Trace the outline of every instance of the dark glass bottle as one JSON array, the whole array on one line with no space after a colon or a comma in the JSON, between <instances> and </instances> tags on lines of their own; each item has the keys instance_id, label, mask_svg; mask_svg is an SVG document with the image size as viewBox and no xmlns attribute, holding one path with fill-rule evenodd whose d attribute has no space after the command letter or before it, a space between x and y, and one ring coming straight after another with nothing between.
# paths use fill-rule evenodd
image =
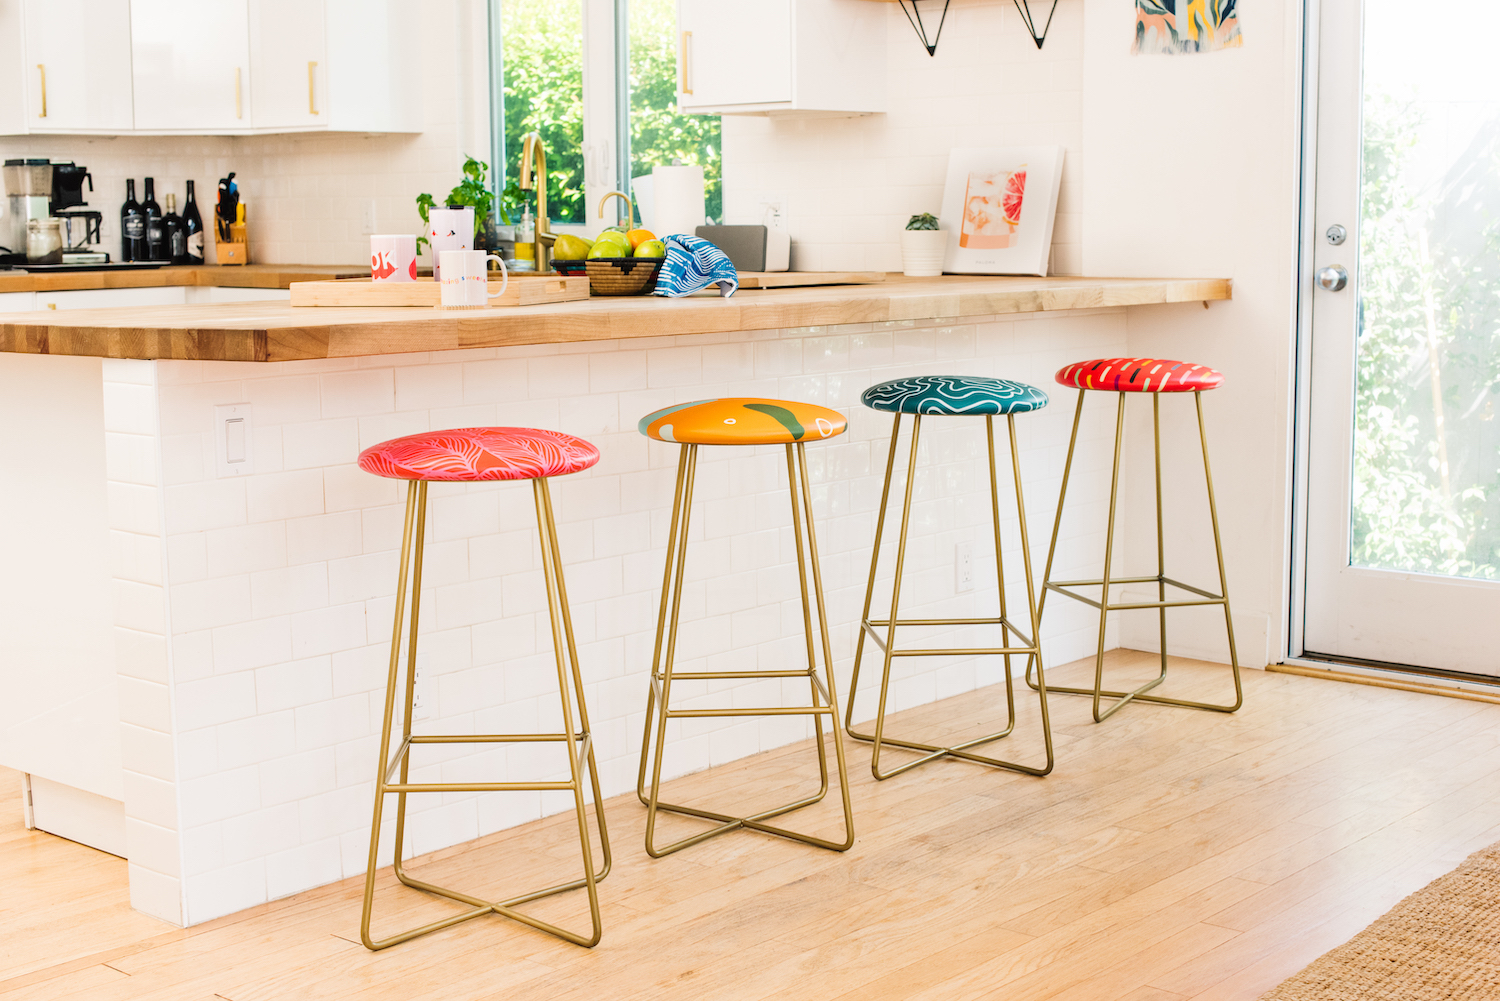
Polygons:
<instances>
[{"instance_id":1,"label":"dark glass bottle","mask_svg":"<svg viewBox=\"0 0 1500 1001\"><path fill-rule=\"evenodd\" d=\"M175 194L169 193L164 196L165 204L165 213L162 220L166 238L168 259L174 264L187 264L186 239L182 218L176 214Z\"/></svg>"},{"instance_id":2,"label":"dark glass bottle","mask_svg":"<svg viewBox=\"0 0 1500 1001\"><path fill-rule=\"evenodd\" d=\"M186 200L182 216L185 239L185 259L182 263L200 265L204 264L204 240L203 223L196 203L194 180L186 180Z\"/></svg>"},{"instance_id":3,"label":"dark glass bottle","mask_svg":"<svg viewBox=\"0 0 1500 1001\"><path fill-rule=\"evenodd\" d=\"M145 260L146 230L146 221L136 197L134 179L127 179L127 197L121 211L121 226L122 240L121 261L126 262Z\"/></svg>"},{"instance_id":4,"label":"dark glass bottle","mask_svg":"<svg viewBox=\"0 0 1500 1001\"><path fill-rule=\"evenodd\" d=\"M146 261L162 261L168 259L168 248L166 244L166 235L162 219L162 211L154 196L154 179L147 176L144 180L145 187L141 210L145 218Z\"/></svg>"}]
</instances>

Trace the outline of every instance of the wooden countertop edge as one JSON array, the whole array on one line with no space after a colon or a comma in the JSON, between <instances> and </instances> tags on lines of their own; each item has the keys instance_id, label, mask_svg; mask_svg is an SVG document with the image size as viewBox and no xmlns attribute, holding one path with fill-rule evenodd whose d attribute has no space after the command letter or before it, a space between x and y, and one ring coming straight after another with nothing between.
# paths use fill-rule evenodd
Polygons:
<instances>
[{"instance_id":1,"label":"wooden countertop edge","mask_svg":"<svg viewBox=\"0 0 1500 1001\"><path fill-rule=\"evenodd\" d=\"M53 273L0 274L0 294L15 292L45 292L157 287L287 288L290 282L368 276L368 267L336 265L250 265L241 266L169 266L143 271L92 271Z\"/></svg>"},{"instance_id":2,"label":"wooden countertop edge","mask_svg":"<svg viewBox=\"0 0 1500 1001\"><path fill-rule=\"evenodd\" d=\"M254 304L263 308L276 307L260 325L251 317L210 325L214 310L256 311L236 306L142 307L132 312L187 311L193 319L167 323L142 315L140 327L101 322L88 314L115 313L119 310L82 310L75 325L67 322L73 311L39 317L37 313L0 317L0 351L119 358L242 361L286 361L689 334L965 317L1231 299L1230 279L989 279L1015 283L1020 288L984 287L984 280L948 278L896 281L875 285L743 291L730 298L692 298L670 302L647 298L595 298L584 301L450 314L398 309L350 309ZM292 308L315 323L289 322ZM953 283L952 288L933 289L936 282Z\"/></svg>"}]
</instances>

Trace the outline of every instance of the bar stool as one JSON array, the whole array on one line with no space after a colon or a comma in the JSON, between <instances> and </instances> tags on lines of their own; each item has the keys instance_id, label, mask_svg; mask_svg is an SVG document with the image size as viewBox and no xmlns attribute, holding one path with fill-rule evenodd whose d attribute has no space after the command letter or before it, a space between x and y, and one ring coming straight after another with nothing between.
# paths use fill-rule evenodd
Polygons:
<instances>
[{"instance_id":1,"label":"bar stool","mask_svg":"<svg viewBox=\"0 0 1500 1001\"><path fill-rule=\"evenodd\" d=\"M1101 722L1133 700L1229 713L1238 710L1243 700L1209 460L1201 394L1222 385L1222 373L1200 364L1156 358L1106 358L1073 363L1058 371L1056 382L1079 390L1051 542L1049 546L1039 620L1044 611L1048 591L1054 591L1099 609L1099 634L1093 688L1050 687L1051 692L1092 696L1094 721ZM1217 594L1176 580L1165 575L1160 408L1162 394L1190 393L1194 396L1221 591ZM1091 391L1112 391L1118 394L1115 442L1102 579L1053 582L1051 571L1085 395ZM1157 574L1149 576L1113 577L1112 556L1126 397L1132 393L1147 393L1152 398L1155 475ZM1206 703L1145 694L1164 682L1168 671L1166 608L1222 604L1236 698L1230 704ZM1128 692L1103 689L1103 665L1106 621L1109 611L1154 608L1159 611L1160 669L1157 677ZM1157 601L1110 603L1110 585L1156 583ZM1167 585L1189 592L1198 598L1168 601L1166 594ZM1099 601L1068 589L1101 586ZM1117 700L1101 713L1102 699Z\"/></svg>"},{"instance_id":2,"label":"bar stool","mask_svg":"<svg viewBox=\"0 0 1500 1001\"><path fill-rule=\"evenodd\" d=\"M501 914L587 948L601 940L601 923L596 884L610 872L611 855L583 688L562 569L547 478L587 469L599 460L599 451L588 441L556 431L509 427L482 427L429 432L391 440L362 451L357 462L367 473L409 481L370 844L361 927L362 942L374 951L489 913ZM562 733L466 735L413 734L412 714L428 482L437 481L473 482L530 479L535 502L562 711ZM496 902L415 879L405 871L402 857L407 795L414 793L494 792L569 789L574 795L584 877ZM411 749L423 745L526 743L561 743L568 757L569 781L409 783ZM468 910L376 941L370 936L375 880L384 798L397 794L394 870L402 884L468 905ZM579 935L514 909L522 904L580 887L587 890L592 926L591 935ZM390 751L409 575L411 612L400 744L393 758ZM604 860L596 873L589 839L582 775L587 763ZM571 703L572 693L577 697L578 724L575 728Z\"/></svg>"},{"instance_id":3,"label":"bar stool","mask_svg":"<svg viewBox=\"0 0 1500 1001\"><path fill-rule=\"evenodd\" d=\"M650 682L637 793L648 811L645 838L647 854L658 858L735 829L750 829L844 852L854 844L854 829L845 754L837 721L838 706L804 447L806 441L832 438L844 432L847 422L837 411L806 403L754 398L727 398L682 404L653 412L639 420L639 430L649 438L681 445ZM797 554L807 660L806 669L676 672L674 662L698 449L702 445L759 445L785 444L791 510ZM821 785L817 793L777 807L740 817L659 800L667 721L676 718L805 715L813 717L817 732L816 747ZM710 709L672 709L670 703L673 680L807 678L811 706ZM822 801L830 786L821 719L830 718L844 818L845 840L836 842L765 823L770 819ZM660 809L713 822L714 827L660 847L655 844L655 826ZM810 563L823 661L821 678L816 661L808 577Z\"/></svg>"},{"instance_id":4,"label":"bar stool","mask_svg":"<svg viewBox=\"0 0 1500 1001\"><path fill-rule=\"evenodd\" d=\"M894 414L889 452L844 726L851 737L874 744L870 770L879 781L945 756L1039 776L1051 773L1054 762L1045 677L1038 644L1038 611L1033 582L1014 414L1039 410L1049 402L1046 393L1027 384L1002 379L962 376L919 376L880 383L867 389L860 398L867 407ZM988 450L990 490L999 597L999 617L899 619L899 603L922 420L924 416L984 417ZM1004 659L1008 717L1007 727L997 732L948 746L896 739L884 735L891 666L896 657L1003 655ZM1006 416L1028 604L1029 628L1023 632L1008 617L1000 526L1000 511L994 432L994 416ZM968 749L1010 736L1017 721L1010 657L1023 654L1036 660L1046 764L1026 765L977 754ZM902 414L914 417L889 618L872 621L870 614L892 478L895 469ZM1003 645L983 648L896 649L896 628L940 625L1000 625ZM866 637L881 651L883 661L874 734L857 732L852 723ZM885 771L880 770L881 749L886 745L923 753L918 757ZM1013 632L1025 645L1011 646ZM875 630L884 627L884 638Z\"/></svg>"}]
</instances>

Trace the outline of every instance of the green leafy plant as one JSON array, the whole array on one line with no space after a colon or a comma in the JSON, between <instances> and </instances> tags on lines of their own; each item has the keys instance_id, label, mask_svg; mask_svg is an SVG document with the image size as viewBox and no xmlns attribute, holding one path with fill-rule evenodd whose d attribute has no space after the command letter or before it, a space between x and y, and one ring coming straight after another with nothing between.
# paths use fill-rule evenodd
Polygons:
<instances>
[{"instance_id":1,"label":"green leafy plant","mask_svg":"<svg viewBox=\"0 0 1500 1001\"><path fill-rule=\"evenodd\" d=\"M461 181L446 195L444 207L461 207L470 206L474 208L475 233L480 233L485 218L495 206L496 196L485 184L488 164L468 155L463 166ZM428 223L430 210L437 206L432 194L423 192L416 197L418 211L424 225ZM425 237L418 237L418 249L428 242ZM509 224L510 220L506 218L504 223Z\"/></svg>"},{"instance_id":2,"label":"green leafy plant","mask_svg":"<svg viewBox=\"0 0 1500 1001\"><path fill-rule=\"evenodd\" d=\"M938 219L930 213L912 214L905 227L906 230L921 231L931 231L939 229Z\"/></svg>"}]
</instances>

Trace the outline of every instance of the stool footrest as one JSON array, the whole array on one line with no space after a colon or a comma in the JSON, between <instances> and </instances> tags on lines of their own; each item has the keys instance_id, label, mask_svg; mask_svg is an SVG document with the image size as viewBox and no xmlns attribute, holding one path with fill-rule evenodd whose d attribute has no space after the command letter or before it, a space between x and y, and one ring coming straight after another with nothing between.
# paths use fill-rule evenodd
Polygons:
<instances>
[{"instance_id":1,"label":"stool footrest","mask_svg":"<svg viewBox=\"0 0 1500 1001\"><path fill-rule=\"evenodd\" d=\"M817 674L806 671L777 671L773 672L724 672L672 673L672 680L697 680L725 678L808 678L826 702L832 703L832 699L825 683ZM665 712L666 717L698 716L779 715L820 715L832 711L827 707L815 707L782 707L763 709L683 710L673 710ZM650 683L656 700L665 706L662 687L663 679L653 674Z\"/></svg>"},{"instance_id":2,"label":"stool footrest","mask_svg":"<svg viewBox=\"0 0 1500 1001\"><path fill-rule=\"evenodd\" d=\"M704 717L810 715L831 715L835 711L830 707L766 707L731 709L671 710L663 712L666 718L699 718Z\"/></svg>"},{"instance_id":3,"label":"stool footrest","mask_svg":"<svg viewBox=\"0 0 1500 1001\"><path fill-rule=\"evenodd\" d=\"M401 792L499 791L521 791L537 789L574 788L573 784L501 783L478 784L459 788L451 784L406 784L401 789L391 784L391 777L414 744L486 743L505 742L563 742L568 740L567 734L520 734L516 735L410 735L404 738L387 766L381 786L382 791ZM574 735L574 739L579 742L578 753L580 760L587 761L591 748L591 734L585 732Z\"/></svg>"},{"instance_id":4,"label":"stool footrest","mask_svg":"<svg viewBox=\"0 0 1500 1001\"><path fill-rule=\"evenodd\" d=\"M657 809L717 822L717 826L659 848L648 845L646 850L654 857L660 857L691 846L723 833L738 829L748 829L834 850L842 850L848 846L762 822L764 821L815 804L824 798L825 793L821 792L813 796L743 817L738 817L682 805L657 802Z\"/></svg>"},{"instance_id":5,"label":"stool footrest","mask_svg":"<svg viewBox=\"0 0 1500 1001\"><path fill-rule=\"evenodd\" d=\"M889 650L890 656L898 657L956 655L961 656L999 655L1032 655L1039 652L1033 640L1005 618L961 619L897 620L896 627L915 625L924 626L958 624L980 624L1001 625L1015 633L1026 644L1018 647L972 648L925 648L905 650ZM875 631L877 626L889 628L891 622L887 620L864 620L861 628L882 653L888 652L885 638Z\"/></svg>"},{"instance_id":6,"label":"stool footrest","mask_svg":"<svg viewBox=\"0 0 1500 1001\"><path fill-rule=\"evenodd\" d=\"M469 905L473 909L373 942L371 948L378 950L478 917L493 913L500 914L580 945L588 944L588 938L532 916L513 910L514 907L560 893L587 887L587 879L577 879L495 902L487 901L463 892L412 878L398 868L396 875L403 885Z\"/></svg>"},{"instance_id":7,"label":"stool footrest","mask_svg":"<svg viewBox=\"0 0 1500 1001\"><path fill-rule=\"evenodd\" d=\"M944 747L903 740L882 735L878 743L884 745L891 745L907 750L927 752L914 759L888 770L874 772L875 777L881 780L895 776L928 762L942 757L949 756L971 762L1014 771L1036 776L1045 776L1051 771L1050 767L1035 767L968 752L969 748L1008 737L1013 731L1013 725L1001 731ZM851 737L869 743L876 743L875 735L862 733L846 726L846 731ZM1049 685L1048 692L1053 690Z\"/></svg>"},{"instance_id":8,"label":"stool footrest","mask_svg":"<svg viewBox=\"0 0 1500 1001\"><path fill-rule=\"evenodd\" d=\"M1175 587L1202 596L1202 600L1163 600L1157 601L1110 603L1106 606L1102 602L1070 590L1075 587L1103 587L1103 579L1047 582L1044 586L1046 590L1054 591L1104 611L1142 609L1156 609L1227 604L1227 600L1224 596L1163 576L1110 578L1109 585L1124 584L1157 583Z\"/></svg>"}]
</instances>

